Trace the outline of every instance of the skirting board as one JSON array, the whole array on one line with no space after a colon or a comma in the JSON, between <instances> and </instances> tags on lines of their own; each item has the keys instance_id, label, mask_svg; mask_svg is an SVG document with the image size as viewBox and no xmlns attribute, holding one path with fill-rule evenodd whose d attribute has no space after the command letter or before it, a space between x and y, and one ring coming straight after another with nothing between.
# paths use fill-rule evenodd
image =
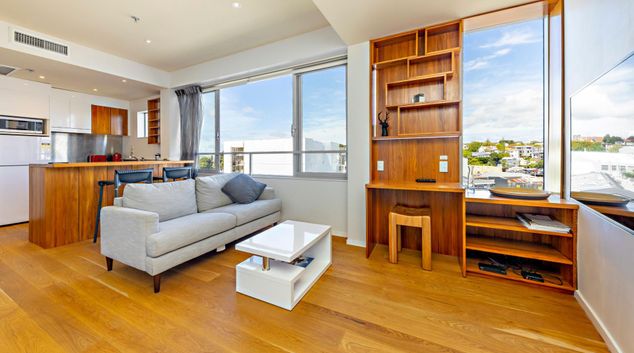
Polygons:
<instances>
[{"instance_id":1,"label":"skirting board","mask_svg":"<svg viewBox=\"0 0 634 353\"><path fill-rule=\"evenodd\" d=\"M361 247L365 248L366 245L365 240L357 240L348 238L346 242L348 244L346 245Z\"/></svg>"},{"instance_id":2,"label":"skirting board","mask_svg":"<svg viewBox=\"0 0 634 353\"><path fill-rule=\"evenodd\" d=\"M599 333L606 343L610 351L614 353L624 353L605 326L600 318L598 317L593 309L577 289L574 294L576 299Z\"/></svg>"}]
</instances>

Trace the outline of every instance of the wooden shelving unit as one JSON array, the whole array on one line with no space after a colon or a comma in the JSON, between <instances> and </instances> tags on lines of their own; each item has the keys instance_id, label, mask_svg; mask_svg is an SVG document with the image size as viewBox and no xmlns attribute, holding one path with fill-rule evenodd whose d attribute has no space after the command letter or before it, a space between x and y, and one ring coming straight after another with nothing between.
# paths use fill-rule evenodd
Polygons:
<instances>
[{"instance_id":1,"label":"wooden shelving unit","mask_svg":"<svg viewBox=\"0 0 634 353\"><path fill-rule=\"evenodd\" d=\"M388 214L393 206L399 204L412 207L431 207L432 251L437 253L456 256L462 261L464 217L464 189L460 183L461 144L460 139L462 135L461 112L461 55L462 21L454 21L436 26L414 30L374 40L370 44L372 88L372 112L369 120L371 132L371 160L370 183L366 184L367 213L366 256L370 255L375 244L388 244ZM402 247L421 250L421 236L415 230L403 227ZM381 136L381 128L377 120L378 112L390 112L388 136ZM438 169L440 156L448 156L448 172L442 174ZM433 178L438 182L427 184L415 183L416 178ZM413 96L424 93L425 102L413 102ZM376 169L377 161L383 161L386 167L381 172Z\"/></svg>"},{"instance_id":2,"label":"wooden shelving unit","mask_svg":"<svg viewBox=\"0 0 634 353\"><path fill-rule=\"evenodd\" d=\"M160 144L160 127L161 123L160 118L160 98L148 100L147 106L148 110L148 144Z\"/></svg>"},{"instance_id":3,"label":"wooden shelving unit","mask_svg":"<svg viewBox=\"0 0 634 353\"><path fill-rule=\"evenodd\" d=\"M463 272L505 279L572 292L576 287L576 257L577 205L552 195L548 200L533 201L508 199L493 197L486 189L466 196L466 219L465 226ZM546 282L538 282L524 279L517 268L509 268L506 275L479 270L478 262L488 262L488 257L501 258L515 264L520 264L543 275ZM571 227L570 232L566 233L528 229L516 217L518 213L529 213L546 215ZM563 283L558 285L556 278L560 279Z\"/></svg>"}]
</instances>

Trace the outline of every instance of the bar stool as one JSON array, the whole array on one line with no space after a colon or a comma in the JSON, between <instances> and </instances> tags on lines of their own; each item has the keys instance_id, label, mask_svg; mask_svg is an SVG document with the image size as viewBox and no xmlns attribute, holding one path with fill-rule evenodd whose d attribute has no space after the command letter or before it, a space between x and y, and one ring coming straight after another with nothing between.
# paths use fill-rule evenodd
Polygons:
<instances>
[{"instance_id":1,"label":"bar stool","mask_svg":"<svg viewBox=\"0 0 634 353\"><path fill-rule=\"evenodd\" d=\"M99 188L98 208L96 216L96 221L93 238L93 243L96 243L99 227L100 217L100 213L102 206L104 186L110 185L114 185L115 198L119 196L119 189L122 184L133 183L153 183L153 169L144 169L142 170L115 170L115 174L114 181L110 180L102 180L98 181Z\"/></svg>"},{"instance_id":2,"label":"bar stool","mask_svg":"<svg viewBox=\"0 0 634 353\"><path fill-rule=\"evenodd\" d=\"M194 172L192 167L163 167L163 173L162 177L155 177L155 182L157 179L167 183L170 180L175 181L181 179L185 180L186 179L190 179L194 177Z\"/></svg>"},{"instance_id":3,"label":"bar stool","mask_svg":"<svg viewBox=\"0 0 634 353\"><path fill-rule=\"evenodd\" d=\"M398 263L398 252L402 251L401 238L401 226L405 226L421 228L422 244L422 268L428 270L432 270L431 247L431 213L429 208L415 208L398 205L393 208L389 214L389 263Z\"/></svg>"}]
</instances>

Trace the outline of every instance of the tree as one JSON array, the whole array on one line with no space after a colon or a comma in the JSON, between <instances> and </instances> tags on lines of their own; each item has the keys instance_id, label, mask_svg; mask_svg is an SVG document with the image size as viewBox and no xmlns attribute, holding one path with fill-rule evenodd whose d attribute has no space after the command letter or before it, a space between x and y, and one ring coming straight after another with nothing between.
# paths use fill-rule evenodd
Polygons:
<instances>
[{"instance_id":1,"label":"tree","mask_svg":"<svg viewBox=\"0 0 634 353\"><path fill-rule=\"evenodd\" d=\"M597 142L583 141L572 141L571 146L572 151L580 151L597 152L601 152L605 151L605 150L602 144Z\"/></svg>"},{"instance_id":2,"label":"tree","mask_svg":"<svg viewBox=\"0 0 634 353\"><path fill-rule=\"evenodd\" d=\"M482 143L477 141L475 141L467 144L468 148L466 149L471 152L477 152L482 145Z\"/></svg>"}]
</instances>

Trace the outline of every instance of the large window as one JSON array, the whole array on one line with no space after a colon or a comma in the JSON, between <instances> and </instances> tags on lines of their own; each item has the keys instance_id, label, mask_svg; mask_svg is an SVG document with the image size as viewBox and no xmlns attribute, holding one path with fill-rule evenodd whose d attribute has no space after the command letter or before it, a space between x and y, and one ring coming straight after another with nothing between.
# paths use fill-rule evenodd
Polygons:
<instances>
[{"instance_id":1,"label":"large window","mask_svg":"<svg viewBox=\"0 0 634 353\"><path fill-rule=\"evenodd\" d=\"M471 187L486 188L493 186L536 188L541 189L544 183L545 87L546 78L544 73L546 32L544 17L538 7L536 13L511 22L484 26L464 33L464 57L463 61L464 83L463 97L464 101L463 174L465 183Z\"/></svg>"},{"instance_id":2,"label":"large window","mask_svg":"<svg viewBox=\"0 0 634 353\"><path fill-rule=\"evenodd\" d=\"M262 78L255 78L208 89L203 96L203 110L204 120L198 159L202 169L212 172L241 172L260 175L340 177L346 176L346 65L339 62Z\"/></svg>"}]
</instances>

